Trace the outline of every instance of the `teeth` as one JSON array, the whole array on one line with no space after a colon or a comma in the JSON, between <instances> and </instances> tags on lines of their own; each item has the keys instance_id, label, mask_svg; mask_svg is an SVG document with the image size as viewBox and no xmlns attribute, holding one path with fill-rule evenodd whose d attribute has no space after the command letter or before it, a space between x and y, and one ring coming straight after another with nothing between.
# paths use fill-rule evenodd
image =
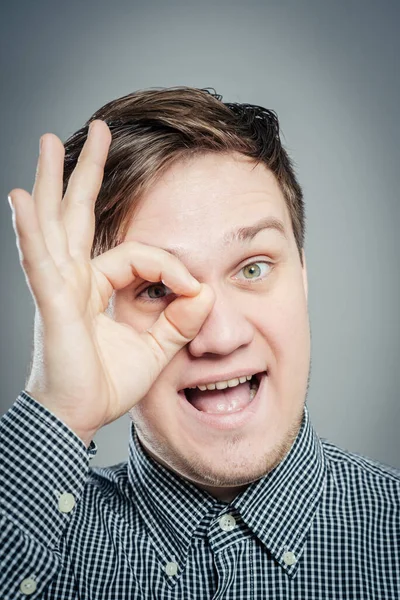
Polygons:
<instances>
[{"instance_id":1,"label":"teeth","mask_svg":"<svg viewBox=\"0 0 400 600\"><path fill-rule=\"evenodd\" d=\"M251 380L253 375L247 375L249 376L244 376L236 378L229 380L216 382L204 385L200 385L191 387L188 389L196 389L196 386L200 391L213 390L217 389L220 390L233 387ZM252 389L256 384L252 384Z\"/></svg>"},{"instance_id":2,"label":"teeth","mask_svg":"<svg viewBox=\"0 0 400 600\"><path fill-rule=\"evenodd\" d=\"M239 385L240 380L237 378L233 379L228 381L228 387L234 387L238 385Z\"/></svg>"},{"instance_id":3,"label":"teeth","mask_svg":"<svg viewBox=\"0 0 400 600\"><path fill-rule=\"evenodd\" d=\"M228 387L228 381L221 381L216 383L216 389L220 390L224 389Z\"/></svg>"}]
</instances>

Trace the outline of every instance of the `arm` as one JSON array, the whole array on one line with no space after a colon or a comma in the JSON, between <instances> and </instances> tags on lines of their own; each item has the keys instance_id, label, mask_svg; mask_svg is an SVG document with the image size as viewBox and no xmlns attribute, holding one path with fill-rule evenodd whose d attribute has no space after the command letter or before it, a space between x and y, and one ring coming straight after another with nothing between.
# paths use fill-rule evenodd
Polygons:
<instances>
[{"instance_id":1,"label":"arm","mask_svg":"<svg viewBox=\"0 0 400 600\"><path fill-rule=\"evenodd\" d=\"M101 186L112 134L106 123L95 119L92 123L63 196L63 175L65 150L60 139L50 133L42 136L36 179L32 195L21 189L11 190L10 200L20 262L35 303L34 339L31 372L25 385L28 395L19 399L1 421L2 486L4 490L0 516L3 520L3 535L1 588L14 599L24 597L17 589L25 578L34 580L33 588L44 590L64 566L59 546L63 533L71 520L88 474L87 448L98 430L127 412L145 396L161 372L177 352L196 336L211 308L214 298L211 288L196 281L178 259L164 250L133 241L125 241L91 259L95 230L95 202ZM177 296L154 321L148 329L117 321L105 312L115 290L122 290L138 279L154 282L163 281ZM51 597L65 599L62 593L51 590ZM43 597L36 591L31 596Z\"/></svg>"},{"instance_id":2,"label":"arm","mask_svg":"<svg viewBox=\"0 0 400 600\"><path fill-rule=\"evenodd\" d=\"M47 409L23 391L14 404L0 420L0 525L0 595L1 599L32 598L43 598L43 593L59 572L64 561L59 549L60 539L71 521L89 473L89 458L97 452L94 443L87 448L75 433ZM71 600L77 597L63 594L63 600ZM23 581L25 592L19 590ZM29 580L34 581L30 587ZM32 594L26 593L33 590Z\"/></svg>"}]
</instances>

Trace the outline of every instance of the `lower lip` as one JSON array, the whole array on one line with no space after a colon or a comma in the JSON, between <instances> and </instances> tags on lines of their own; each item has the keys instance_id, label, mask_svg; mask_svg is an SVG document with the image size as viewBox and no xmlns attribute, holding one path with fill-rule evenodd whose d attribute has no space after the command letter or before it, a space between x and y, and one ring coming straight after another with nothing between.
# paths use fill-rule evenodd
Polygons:
<instances>
[{"instance_id":1,"label":"lower lip","mask_svg":"<svg viewBox=\"0 0 400 600\"><path fill-rule=\"evenodd\" d=\"M190 418L194 418L199 424L221 430L229 430L238 428L246 425L256 418L261 402L261 398L264 394L266 387L267 376L263 372L256 395L250 403L243 409L233 413L219 414L213 414L199 411L192 406L190 402L187 401L183 391L178 393L182 409Z\"/></svg>"}]
</instances>

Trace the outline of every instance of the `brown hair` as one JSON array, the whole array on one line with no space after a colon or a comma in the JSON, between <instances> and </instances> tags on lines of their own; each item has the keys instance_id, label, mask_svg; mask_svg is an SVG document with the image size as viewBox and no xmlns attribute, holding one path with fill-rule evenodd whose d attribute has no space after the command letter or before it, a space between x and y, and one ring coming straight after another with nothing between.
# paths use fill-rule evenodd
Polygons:
<instances>
[{"instance_id":1,"label":"brown hair","mask_svg":"<svg viewBox=\"0 0 400 600\"><path fill-rule=\"evenodd\" d=\"M290 158L280 142L279 122L275 112L257 105L234 103L224 103L215 90L186 87L172 87L137 91L107 103L93 114L86 124L65 142L64 183L64 192L87 136L89 123L95 119L100 119L106 122L112 133L112 140L105 168L103 181L95 206L95 231L91 258L114 247L124 238L141 195L173 162L199 153L214 152L238 152L252 159L257 163L264 163L274 174L285 198L291 219L294 235L301 259L304 242L305 218L302 190L296 178Z\"/></svg>"}]
</instances>

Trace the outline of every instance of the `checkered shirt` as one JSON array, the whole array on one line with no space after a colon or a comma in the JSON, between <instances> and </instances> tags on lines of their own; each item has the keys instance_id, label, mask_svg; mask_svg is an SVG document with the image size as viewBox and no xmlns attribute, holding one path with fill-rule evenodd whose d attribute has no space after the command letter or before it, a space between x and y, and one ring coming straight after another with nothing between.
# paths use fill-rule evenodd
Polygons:
<instances>
[{"instance_id":1,"label":"checkered shirt","mask_svg":"<svg viewBox=\"0 0 400 600\"><path fill-rule=\"evenodd\" d=\"M222 503L151 459L142 448L132 423L128 461L109 467L89 467L89 460L98 449L93 441L88 448L65 424L23 391L0 421L0 599L5 600L41 599L74 600L160 599L165 600L400 600L400 471L341 449L317 435L311 424L307 405L299 433L287 457L269 474L250 485L230 503Z\"/></svg>"}]
</instances>

